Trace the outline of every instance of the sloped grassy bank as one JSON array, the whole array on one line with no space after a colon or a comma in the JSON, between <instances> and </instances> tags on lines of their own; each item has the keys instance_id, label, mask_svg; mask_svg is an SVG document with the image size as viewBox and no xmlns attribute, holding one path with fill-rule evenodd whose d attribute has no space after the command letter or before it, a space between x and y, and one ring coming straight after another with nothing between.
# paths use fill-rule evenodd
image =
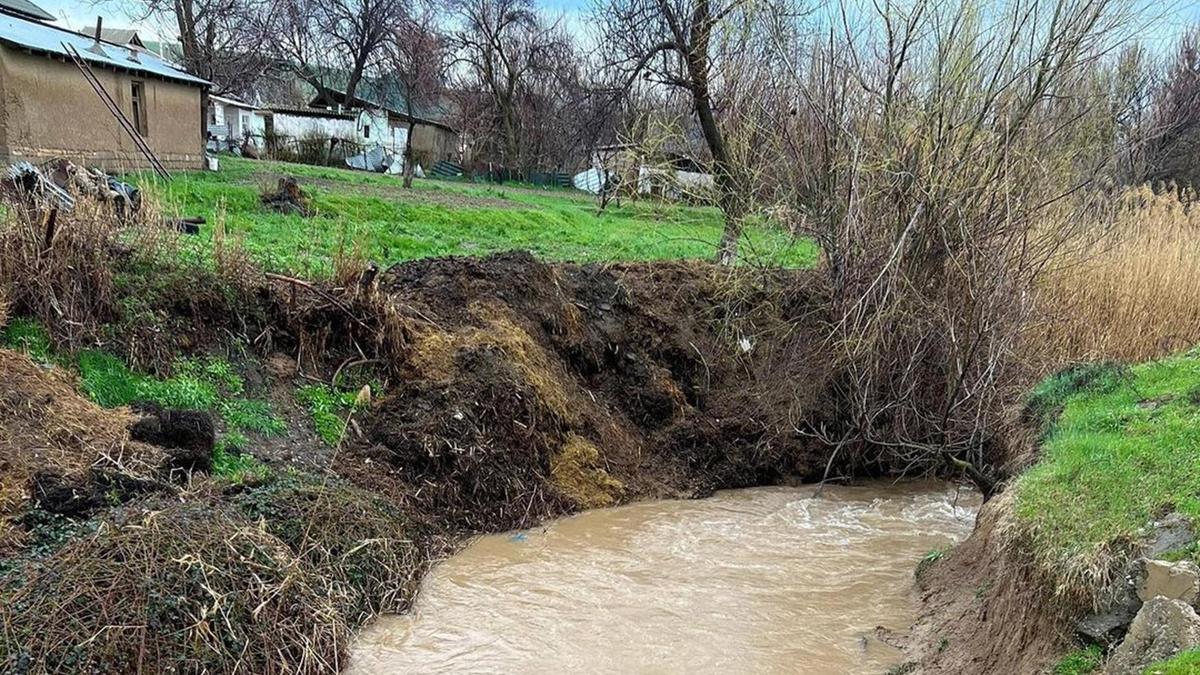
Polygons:
<instances>
[{"instance_id":1,"label":"sloped grassy bank","mask_svg":"<svg viewBox=\"0 0 1200 675\"><path fill-rule=\"evenodd\" d=\"M1133 563L1142 556L1167 560L1198 559L1193 526L1200 514L1200 352L1194 351L1139 365L1089 364L1070 368L1040 383L1027 400L1023 416L1037 435L1038 461L1009 483L1004 493L984 507L974 536L920 576L928 609L919 627L920 659L926 672L1099 672L1107 654L1116 648L1132 614L1103 639L1089 638L1084 618L1119 616L1129 601ZM1195 672L1195 652L1148 668L1146 672ZM1163 537L1164 523L1176 523L1170 537Z\"/></svg>"},{"instance_id":2,"label":"sloped grassy bank","mask_svg":"<svg viewBox=\"0 0 1200 675\"><path fill-rule=\"evenodd\" d=\"M339 669L352 629L377 612L405 609L426 566L471 533L520 527L572 511L652 497L702 494L714 489L770 483L784 476L820 477L829 451L796 431L831 415L822 399L832 374L820 335L825 321L819 284L803 272L730 270L693 262L611 265L544 264L525 254L416 261L379 274L368 268L320 285L284 277L268 282L228 259L214 272L172 270L166 279L106 283L117 276L161 269L127 249L78 240L79 249L54 251L76 268L35 287L8 286L7 350L0 350L3 537L0 567L0 664L12 672L323 672ZM115 252L109 259L84 251L88 244ZM102 282L79 284L80 274Z\"/></svg>"}]
</instances>

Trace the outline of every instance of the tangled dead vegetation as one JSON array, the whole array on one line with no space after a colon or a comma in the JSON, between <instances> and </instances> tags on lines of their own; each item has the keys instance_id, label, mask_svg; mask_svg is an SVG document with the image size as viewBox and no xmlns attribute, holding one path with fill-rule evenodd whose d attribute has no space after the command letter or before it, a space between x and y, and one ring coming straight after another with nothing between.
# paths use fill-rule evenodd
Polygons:
<instances>
[{"instance_id":1,"label":"tangled dead vegetation","mask_svg":"<svg viewBox=\"0 0 1200 675\"><path fill-rule=\"evenodd\" d=\"M28 570L15 589L9 588L0 615L3 663L7 672L228 672L293 673L335 671L348 631L316 572L302 564L284 543L224 504L195 499L184 503L146 503L101 524L95 533L67 544L43 563Z\"/></svg>"},{"instance_id":2,"label":"tangled dead vegetation","mask_svg":"<svg viewBox=\"0 0 1200 675\"><path fill-rule=\"evenodd\" d=\"M94 522L90 533L71 540L45 558L28 562L19 574L0 575L0 588L5 600L0 610L0 661L6 672L207 672L314 673L339 671L352 630L379 611L402 611L415 594L417 581L433 556L441 552L440 540L424 536L396 507L349 485L290 473L229 496L204 485L175 499L153 497L127 505Z\"/></svg>"},{"instance_id":3,"label":"tangled dead vegetation","mask_svg":"<svg viewBox=\"0 0 1200 675\"><path fill-rule=\"evenodd\" d=\"M0 443L0 551L14 548L25 535L11 519L33 502L48 512L71 515L83 515L105 504L126 499L131 495L164 487L161 470L167 455L161 448L129 440L128 428L134 417L127 409L105 410L78 395L74 381L60 370L48 370L32 362L26 355L0 349L0 354Z\"/></svg>"},{"instance_id":4,"label":"tangled dead vegetation","mask_svg":"<svg viewBox=\"0 0 1200 675\"><path fill-rule=\"evenodd\" d=\"M398 374L394 386L365 421L365 438L354 444L336 470L384 493L401 495L421 512L439 514L454 526L473 531L521 527L548 516L641 496L702 493L715 488L760 484L786 474L817 476L826 465L827 451L796 431L826 413L818 404L831 375L820 336L819 293L803 273L779 273L783 278L695 263L609 266L546 265L523 253L477 258L432 259L399 265L380 277L380 293L392 307L408 338L391 363Z\"/></svg>"}]
</instances>

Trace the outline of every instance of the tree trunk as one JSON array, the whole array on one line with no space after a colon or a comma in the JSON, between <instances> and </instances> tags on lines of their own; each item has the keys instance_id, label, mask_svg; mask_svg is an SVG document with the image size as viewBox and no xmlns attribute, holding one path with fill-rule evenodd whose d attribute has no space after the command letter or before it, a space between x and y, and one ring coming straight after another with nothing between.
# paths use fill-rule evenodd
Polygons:
<instances>
[{"instance_id":1,"label":"tree trunk","mask_svg":"<svg viewBox=\"0 0 1200 675\"><path fill-rule=\"evenodd\" d=\"M403 187L408 188L412 187L414 171L413 154L413 140L415 124L410 109L408 126L404 154L404 172Z\"/></svg>"},{"instance_id":2,"label":"tree trunk","mask_svg":"<svg viewBox=\"0 0 1200 675\"><path fill-rule=\"evenodd\" d=\"M698 0L691 21L690 41L692 49L685 55L694 107L704 137L713 159L714 178L719 194L719 205L725 217L725 223L716 258L718 264L731 265L737 257L738 247L746 209L743 188L729 155L723 134L716 122L708 87L709 71L708 48L711 35L708 0Z\"/></svg>"}]
</instances>

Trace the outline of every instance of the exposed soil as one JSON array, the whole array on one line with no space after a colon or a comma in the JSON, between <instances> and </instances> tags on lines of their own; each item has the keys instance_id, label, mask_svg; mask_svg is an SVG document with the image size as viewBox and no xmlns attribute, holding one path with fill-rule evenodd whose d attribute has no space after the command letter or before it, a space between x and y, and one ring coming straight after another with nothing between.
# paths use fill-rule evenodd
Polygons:
<instances>
[{"instance_id":1,"label":"exposed soil","mask_svg":"<svg viewBox=\"0 0 1200 675\"><path fill-rule=\"evenodd\" d=\"M476 531L519 527L550 515L649 496L700 494L716 489L770 483L786 475L812 476L824 468L827 449L805 439L795 429L821 416L818 403L829 381L828 357L821 353L819 303L808 275L776 273L766 277L730 279L727 272L702 263L603 266L546 265L525 254L506 254L483 259L457 258L420 261L397 266L384 275L379 286L402 315L411 317L409 344L397 384L365 420L367 440L355 444L335 469L378 490L401 495L455 525Z\"/></svg>"},{"instance_id":2,"label":"exposed soil","mask_svg":"<svg viewBox=\"0 0 1200 675\"><path fill-rule=\"evenodd\" d=\"M826 419L831 358L824 351L820 277L800 272L733 271L701 263L602 265L543 264L526 253L485 257L415 261L341 286L312 287L283 281L238 297L258 299L249 307L215 307L210 325L241 326L260 355L243 364L248 392L271 399L291 428L283 437L250 449L274 469L264 483L233 485L209 479L195 451L211 442L212 428L198 418L160 410L101 410L80 396L71 378L0 349L4 538L11 555L0 568L0 663L21 673L80 667L97 671L155 671L183 662L186 671L315 672L338 668L351 630L376 612L404 609L429 561L467 534L531 525L546 517L643 498L702 495L714 489L765 484L789 477L820 478L830 451L801 432ZM366 409L355 412L347 435L336 449L318 443L289 392L314 378L343 382L350 371L383 382L382 394ZM59 514L48 537L41 511Z\"/></svg>"},{"instance_id":3,"label":"exposed soil","mask_svg":"<svg viewBox=\"0 0 1200 675\"><path fill-rule=\"evenodd\" d=\"M1010 494L1002 494L984 505L978 516L975 532L946 557L917 576L925 609L914 629L911 653L921 673L955 675L962 673L1008 675L1015 673L1042 673L1070 647L1072 610L1055 601L1053 591L1006 529L1006 519L1012 518Z\"/></svg>"}]
</instances>

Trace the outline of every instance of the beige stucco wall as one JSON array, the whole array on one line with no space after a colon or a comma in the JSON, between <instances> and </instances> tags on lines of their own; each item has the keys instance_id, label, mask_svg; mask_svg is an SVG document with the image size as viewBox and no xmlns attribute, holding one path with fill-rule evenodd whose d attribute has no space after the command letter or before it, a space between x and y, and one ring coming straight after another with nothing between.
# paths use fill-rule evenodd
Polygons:
<instances>
[{"instance_id":1,"label":"beige stucco wall","mask_svg":"<svg viewBox=\"0 0 1200 675\"><path fill-rule=\"evenodd\" d=\"M441 160L460 161L456 134L443 128L430 125L417 124L413 131L413 147L415 157L420 161L432 163Z\"/></svg>"},{"instance_id":2,"label":"beige stucco wall","mask_svg":"<svg viewBox=\"0 0 1200 675\"><path fill-rule=\"evenodd\" d=\"M75 162L114 171L148 167L147 161L74 64L39 54L32 54L6 46L0 46L0 161L7 163L23 159L35 162L63 155ZM194 169L203 167L203 143L201 131L201 89L183 83L133 75L93 66L93 72L128 118L132 121L131 84L135 79L143 82L148 114L146 142L168 169Z\"/></svg>"}]
</instances>

